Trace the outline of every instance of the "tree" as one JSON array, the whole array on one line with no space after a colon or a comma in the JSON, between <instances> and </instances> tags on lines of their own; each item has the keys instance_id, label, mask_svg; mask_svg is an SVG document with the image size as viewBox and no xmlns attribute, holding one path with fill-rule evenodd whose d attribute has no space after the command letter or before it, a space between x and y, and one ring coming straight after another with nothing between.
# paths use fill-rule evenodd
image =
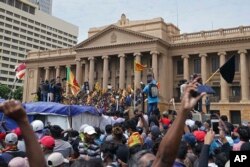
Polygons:
<instances>
[{"instance_id":1,"label":"tree","mask_svg":"<svg viewBox=\"0 0 250 167\"><path fill-rule=\"evenodd\" d=\"M8 99L8 96L11 90L8 86L0 83L0 98L7 99Z\"/></svg>"},{"instance_id":2,"label":"tree","mask_svg":"<svg viewBox=\"0 0 250 167\"><path fill-rule=\"evenodd\" d=\"M22 101L23 93L23 87L18 87L15 91L14 90L13 97L15 100L19 100Z\"/></svg>"}]
</instances>

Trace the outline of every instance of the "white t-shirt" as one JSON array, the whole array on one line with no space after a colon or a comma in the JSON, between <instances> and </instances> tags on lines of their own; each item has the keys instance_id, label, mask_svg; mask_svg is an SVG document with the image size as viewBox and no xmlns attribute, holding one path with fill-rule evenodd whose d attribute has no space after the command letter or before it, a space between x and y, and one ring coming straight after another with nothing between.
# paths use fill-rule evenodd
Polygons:
<instances>
[{"instance_id":1,"label":"white t-shirt","mask_svg":"<svg viewBox=\"0 0 250 167\"><path fill-rule=\"evenodd\" d=\"M185 122L186 125L190 127L193 127L195 125L195 121L191 120L192 119L187 119Z\"/></svg>"}]
</instances>

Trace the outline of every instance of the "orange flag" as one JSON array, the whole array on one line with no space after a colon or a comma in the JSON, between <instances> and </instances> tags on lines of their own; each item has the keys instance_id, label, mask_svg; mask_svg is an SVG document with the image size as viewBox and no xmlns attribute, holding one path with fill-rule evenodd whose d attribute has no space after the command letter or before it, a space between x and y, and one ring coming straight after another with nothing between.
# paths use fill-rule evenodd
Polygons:
<instances>
[{"instance_id":1,"label":"orange flag","mask_svg":"<svg viewBox=\"0 0 250 167\"><path fill-rule=\"evenodd\" d=\"M135 62L135 71L143 71L145 67L146 69L147 65L143 65L137 62Z\"/></svg>"}]
</instances>

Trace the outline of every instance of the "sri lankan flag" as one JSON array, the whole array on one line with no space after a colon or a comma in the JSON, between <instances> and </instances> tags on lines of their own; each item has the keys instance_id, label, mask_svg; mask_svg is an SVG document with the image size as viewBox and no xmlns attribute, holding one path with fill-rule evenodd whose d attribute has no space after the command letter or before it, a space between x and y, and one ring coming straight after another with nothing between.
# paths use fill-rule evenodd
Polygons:
<instances>
[{"instance_id":1,"label":"sri lankan flag","mask_svg":"<svg viewBox=\"0 0 250 167\"><path fill-rule=\"evenodd\" d=\"M143 65L135 61L135 71L143 71L145 67L146 68L148 66L144 65Z\"/></svg>"},{"instance_id":2,"label":"sri lankan flag","mask_svg":"<svg viewBox=\"0 0 250 167\"><path fill-rule=\"evenodd\" d=\"M67 83L71 89L72 94L75 96L80 92L80 87L74 75L70 69L71 68L67 67Z\"/></svg>"}]
</instances>

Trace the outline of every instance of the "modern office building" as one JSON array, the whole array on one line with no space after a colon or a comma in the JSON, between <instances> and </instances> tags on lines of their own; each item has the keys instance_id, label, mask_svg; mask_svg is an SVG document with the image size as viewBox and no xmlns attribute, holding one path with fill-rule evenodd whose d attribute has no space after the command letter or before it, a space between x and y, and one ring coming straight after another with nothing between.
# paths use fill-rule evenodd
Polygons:
<instances>
[{"instance_id":1,"label":"modern office building","mask_svg":"<svg viewBox=\"0 0 250 167\"><path fill-rule=\"evenodd\" d=\"M52 0L27 0L30 2L38 6L38 9L48 14L52 15Z\"/></svg>"},{"instance_id":2,"label":"modern office building","mask_svg":"<svg viewBox=\"0 0 250 167\"><path fill-rule=\"evenodd\" d=\"M12 85L15 75L14 69L17 64L25 60L28 51L36 50L39 51L51 49L56 48L66 48L71 47L76 45L77 41L78 31L78 27L62 20L47 14L39 10L37 10L37 6L27 1L21 0L0 0L0 83L10 85ZM18 86L22 86L22 81L19 81Z\"/></svg>"},{"instance_id":3,"label":"modern office building","mask_svg":"<svg viewBox=\"0 0 250 167\"><path fill-rule=\"evenodd\" d=\"M124 14L117 23L99 28L90 28L88 38L73 48L60 49L41 52L33 52L29 53L27 59L28 73L25 80L24 101L31 101L33 97L30 92L35 92L35 90L41 80L54 78L57 76L65 77L65 66L71 67L81 85L84 81L88 81L92 90L95 82L99 82L105 90L110 83L115 89L119 88L123 89L130 85L140 87L140 81L146 83L148 70L141 72L134 72L134 61L140 62L145 65L153 69L155 79L159 81L160 85L160 95L161 101L159 106L163 109L169 109L169 100L174 97L178 109L180 98L180 81L184 79L188 80L191 74L196 73L201 75L204 82L222 65L233 55L236 55L236 72L234 80L232 84L227 84L218 72L207 84L211 86L216 92L214 95L210 95L212 112L228 115L230 120L234 123L239 123L241 119L250 121L250 101L249 92L250 88L249 84L250 58L250 26L242 26L231 28L180 34L180 30L173 24L164 22L163 18L157 18L149 20L129 21Z\"/></svg>"}]
</instances>

